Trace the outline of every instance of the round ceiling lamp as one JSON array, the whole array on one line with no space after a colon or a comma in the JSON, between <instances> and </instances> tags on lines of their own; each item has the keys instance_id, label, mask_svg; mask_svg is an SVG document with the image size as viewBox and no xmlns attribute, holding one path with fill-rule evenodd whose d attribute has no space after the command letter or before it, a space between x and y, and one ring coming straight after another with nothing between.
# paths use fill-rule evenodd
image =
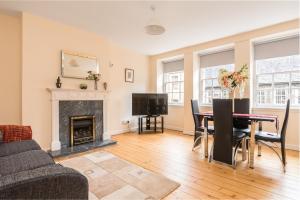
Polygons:
<instances>
[{"instance_id":1,"label":"round ceiling lamp","mask_svg":"<svg viewBox=\"0 0 300 200\"><path fill-rule=\"evenodd\" d=\"M155 18L155 6L151 6L150 8L153 13L153 16L149 21L147 26L145 26L145 30L147 34L152 35L160 35L164 33L165 32L165 28L160 24L157 18Z\"/></svg>"}]
</instances>

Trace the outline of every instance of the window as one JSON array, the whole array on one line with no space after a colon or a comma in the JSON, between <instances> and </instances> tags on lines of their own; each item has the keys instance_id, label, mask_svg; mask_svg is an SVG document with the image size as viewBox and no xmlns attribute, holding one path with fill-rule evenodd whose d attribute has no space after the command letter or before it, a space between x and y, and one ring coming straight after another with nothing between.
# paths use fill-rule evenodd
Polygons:
<instances>
[{"instance_id":1,"label":"window","mask_svg":"<svg viewBox=\"0 0 300 200\"><path fill-rule=\"evenodd\" d=\"M219 52L209 53L211 54L200 55L200 99L202 104L211 104L213 98L228 98L229 96L229 92L222 89L219 84L218 79L219 70L222 69L226 69L229 71L233 71L234 69L234 52L233 48L228 50L224 50Z\"/></svg>"},{"instance_id":2,"label":"window","mask_svg":"<svg viewBox=\"0 0 300 200\"><path fill-rule=\"evenodd\" d=\"M255 61L256 69L256 92L257 96L256 103L257 106L278 106L285 105L288 98L292 99L291 100L291 104L296 106L300 105L300 55L292 55L294 56L289 56L257 60Z\"/></svg>"},{"instance_id":3,"label":"window","mask_svg":"<svg viewBox=\"0 0 300 200\"><path fill-rule=\"evenodd\" d=\"M183 105L184 101L184 66L183 59L179 60L173 61L163 63L164 79L164 92L168 94L168 102L169 104L178 105Z\"/></svg>"},{"instance_id":4,"label":"window","mask_svg":"<svg viewBox=\"0 0 300 200\"><path fill-rule=\"evenodd\" d=\"M178 71L176 72L172 72L164 73L164 92L167 93L168 93L168 100L170 104L183 104L184 96L184 72L182 71Z\"/></svg>"},{"instance_id":5,"label":"window","mask_svg":"<svg viewBox=\"0 0 300 200\"><path fill-rule=\"evenodd\" d=\"M300 57L298 47L299 41L299 37L292 37L260 44L254 44L255 62L254 97L254 101L256 106L261 107L278 107L286 105L286 102L290 97L292 106L300 106Z\"/></svg>"}]
</instances>

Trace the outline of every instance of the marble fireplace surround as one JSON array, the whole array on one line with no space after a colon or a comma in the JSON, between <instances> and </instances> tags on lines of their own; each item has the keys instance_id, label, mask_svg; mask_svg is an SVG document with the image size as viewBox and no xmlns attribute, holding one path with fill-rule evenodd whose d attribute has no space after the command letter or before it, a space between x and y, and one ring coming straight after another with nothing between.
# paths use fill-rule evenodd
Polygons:
<instances>
[{"instance_id":1,"label":"marble fireplace surround","mask_svg":"<svg viewBox=\"0 0 300 200\"><path fill-rule=\"evenodd\" d=\"M61 144L59 134L59 101L75 101L94 100L94 101L98 100L102 100L103 102L103 140L111 139L107 132L107 92L103 92L95 90L89 90L69 89L65 89L47 88L47 90L51 93L52 111L52 132L51 151L56 151L61 149Z\"/></svg>"}]
</instances>

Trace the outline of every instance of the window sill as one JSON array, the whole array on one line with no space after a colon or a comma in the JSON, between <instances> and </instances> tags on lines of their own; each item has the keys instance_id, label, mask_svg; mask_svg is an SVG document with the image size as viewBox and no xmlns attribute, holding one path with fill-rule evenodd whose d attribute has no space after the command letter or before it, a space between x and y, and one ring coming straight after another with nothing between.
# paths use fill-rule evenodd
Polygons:
<instances>
[{"instance_id":1,"label":"window sill","mask_svg":"<svg viewBox=\"0 0 300 200\"><path fill-rule=\"evenodd\" d=\"M207 107L212 108L212 104L200 104L199 107Z\"/></svg>"},{"instance_id":2,"label":"window sill","mask_svg":"<svg viewBox=\"0 0 300 200\"><path fill-rule=\"evenodd\" d=\"M286 107L285 106L283 107L252 107L252 110L262 110L277 111L285 111ZM290 107L290 111L299 113L300 111L300 107Z\"/></svg>"},{"instance_id":3,"label":"window sill","mask_svg":"<svg viewBox=\"0 0 300 200\"><path fill-rule=\"evenodd\" d=\"M168 104L168 106L175 107L184 107L184 104Z\"/></svg>"}]
</instances>

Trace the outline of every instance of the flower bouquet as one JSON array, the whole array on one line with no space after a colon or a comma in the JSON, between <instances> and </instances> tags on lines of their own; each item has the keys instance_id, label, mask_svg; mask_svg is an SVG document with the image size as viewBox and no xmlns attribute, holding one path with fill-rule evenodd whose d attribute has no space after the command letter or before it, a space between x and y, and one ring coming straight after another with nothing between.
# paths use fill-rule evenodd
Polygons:
<instances>
[{"instance_id":1,"label":"flower bouquet","mask_svg":"<svg viewBox=\"0 0 300 200\"><path fill-rule=\"evenodd\" d=\"M246 64L244 64L239 71L234 72L230 72L225 69L220 69L218 79L219 83L222 88L231 91L229 92L234 92L236 88L239 88L240 98L242 98L244 91L245 84L247 79L248 79L248 65Z\"/></svg>"}]
</instances>

